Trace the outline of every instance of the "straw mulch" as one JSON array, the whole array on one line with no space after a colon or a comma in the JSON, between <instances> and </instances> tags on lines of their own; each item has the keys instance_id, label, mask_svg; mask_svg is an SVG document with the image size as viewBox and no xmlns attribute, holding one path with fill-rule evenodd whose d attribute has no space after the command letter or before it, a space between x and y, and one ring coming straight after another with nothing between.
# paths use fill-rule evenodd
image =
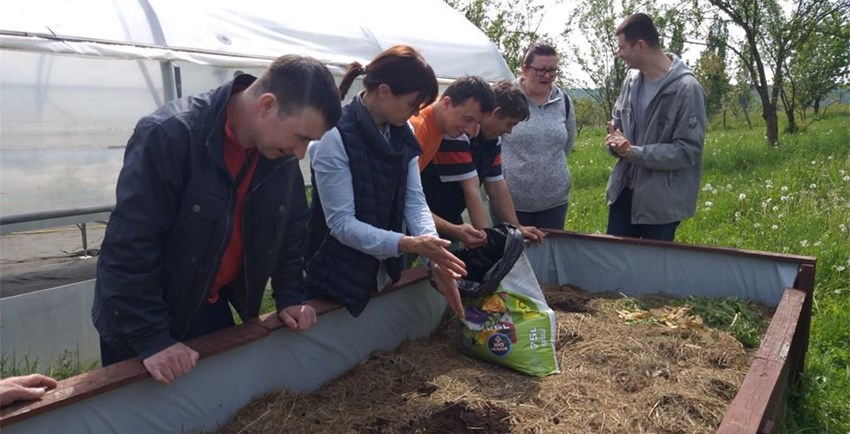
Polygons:
<instances>
[{"instance_id":1,"label":"straw mulch","mask_svg":"<svg viewBox=\"0 0 850 434\"><path fill-rule=\"evenodd\" d=\"M543 378L530 377L493 364L462 356L454 345L454 321L447 317L432 338L405 343L394 352L378 352L339 378L314 393L300 395L287 392L259 397L240 411L220 433L488 433L714 433L746 373L755 350L746 350L730 334L710 330L626 321L620 294L590 294L569 287L545 287L548 304L556 311L559 331L556 349L562 373Z\"/></svg>"}]
</instances>

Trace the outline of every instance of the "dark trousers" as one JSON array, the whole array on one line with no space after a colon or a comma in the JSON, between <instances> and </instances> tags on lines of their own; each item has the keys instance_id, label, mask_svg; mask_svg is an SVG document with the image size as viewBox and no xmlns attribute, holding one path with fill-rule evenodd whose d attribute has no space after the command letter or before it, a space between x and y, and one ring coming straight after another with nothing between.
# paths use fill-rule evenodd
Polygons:
<instances>
[{"instance_id":1,"label":"dark trousers","mask_svg":"<svg viewBox=\"0 0 850 434\"><path fill-rule=\"evenodd\" d=\"M523 226L534 226L540 229L551 229L564 230L566 221L566 217L568 209L568 204L564 204L548 209L535 212L528 212L516 211L518 222ZM490 213L494 224L502 223L497 214L496 210L491 205Z\"/></svg>"},{"instance_id":2,"label":"dark trousers","mask_svg":"<svg viewBox=\"0 0 850 434\"><path fill-rule=\"evenodd\" d=\"M235 325L229 302L230 296L230 292L229 288L223 288L219 293L219 298L217 302L213 304L205 302L203 304L193 319L188 331L181 341L186 341L223 329L231 327ZM116 363L139 356L129 345L123 348L118 348L110 345L101 338L100 343L102 364L104 367Z\"/></svg>"},{"instance_id":3,"label":"dark trousers","mask_svg":"<svg viewBox=\"0 0 850 434\"><path fill-rule=\"evenodd\" d=\"M607 230L607 234L612 235L639 238L667 241L673 241L679 221L663 224L631 224L631 214L633 190L626 188L620 194L614 203L609 206Z\"/></svg>"}]
</instances>

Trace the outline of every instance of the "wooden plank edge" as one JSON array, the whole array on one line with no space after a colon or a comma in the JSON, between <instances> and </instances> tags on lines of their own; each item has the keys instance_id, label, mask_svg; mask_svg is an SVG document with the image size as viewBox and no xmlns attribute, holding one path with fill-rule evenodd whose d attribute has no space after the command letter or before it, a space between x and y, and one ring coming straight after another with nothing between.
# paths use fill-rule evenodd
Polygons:
<instances>
[{"instance_id":1,"label":"wooden plank edge","mask_svg":"<svg viewBox=\"0 0 850 434\"><path fill-rule=\"evenodd\" d=\"M806 292L806 298L803 305L801 315L799 320L800 324L800 332L795 336L793 360L792 373L792 381L795 381L805 368L805 363L809 342L809 338L811 323L813 301L815 284L816 264L802 264L799 269L796 281L794 287Z\"/></svg>"},{"instance_id":2,"label":"wooden plank edge","mask_svg":"<svg viewBox=\"0 0 850 434\"><path fill-rule=\"evenodd\" d=\"M373 297L379 297L418 283L427 279L427 271L422 265L414 268L403 271L400 280L392 286L379 292L373 293ZM278 330L286 327L279 319L276 313L269 313L260 316L256 322L256 324L270 331ZM316 310L317 316L343 307L332 301L325 299L314 299L306 302L306 304L310 305Z\"/></svg>"},{"instance_id":3,"label":"wooden plank edge","mask_svg":"<svg viewBox=\"0 0 850 434\"><path fill-rule=\"evenodd\" d=\"M778 304L757 352L756 356L771 360L785 361L789 356L794 338L799 330L800 321L807 293L798 289L789 288L784 291L779 304Z\"/></svg>"},{"instance_id":4,"label":"wooden plank edge","mask_svg":"<svg viewBox=\"0 0 850 434\"><path fill-rule=\"evenodd\" d=\"M783 362L761 358L756 358L733 401L729 406L717 431L718 434L751 434L776 431L777 422L785 395L787 380L790 371L789 360Z\"/></svg>"},{"instance_id":5,"label":"wooden plank edge","mask_svg":"<svg viewBox=\"0 0 850 434\"><path fill-rule=\"evenodd\" d=\"M5 427L17 422L81 401L87 398L151 377L140 361L134 358L59 381L57 387L47 392L39 401L23 401L4 408L0 411L0 427ZM187 342L187 345L199 353L199 359L204 359L236 347L262 338L268 335L270 331L252 324L243 324L215 332Z\"/></svg>"},{"instance_id":6,"label":"wooden plank edge","mask_svg":"<svg viewBox=\"0 0 850 434\"><path fill-rule=\"evenodd\" d=\"M760 347L735 397L728 407L717 433L727 434L773 432L777 427L777 422L784 399L794 363L793 357L796 350L793 343L798 342L797 335L808 331L801 329L799 319L802 314L806 293L798 289L787 288L776 310Z\"/></svg>"},{"instance_id":7,"label":"wooden plank edge","mask_svg":"<svg viewBox=\"0 0 850 434\"><path fill-rule=\"evenodd\" d=\"M23 401L0 409L0 427L5 427L49 411L63 407L102 393L148 378L150 376L139 359L130 359L107 367L103 367L60 381L57 387L47 392L39 401ZM237 326L212 333L187 342L188 346L198 351L200 360L231 349L268 336L271 331L285 327L278 319L276 314L271 313ZM400 281L390 288L375 295L378 296L395 291L427 279L427 272L423 266L403 271ZM317 316L341 307L337 304L321 299L307 301L317 310Z\"/></svg>"}]
</instances>

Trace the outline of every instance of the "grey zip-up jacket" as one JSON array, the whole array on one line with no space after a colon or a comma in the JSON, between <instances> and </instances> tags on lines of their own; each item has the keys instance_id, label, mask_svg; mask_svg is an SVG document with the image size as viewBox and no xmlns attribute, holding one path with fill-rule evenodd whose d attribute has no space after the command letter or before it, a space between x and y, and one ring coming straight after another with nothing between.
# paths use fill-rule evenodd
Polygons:
<instances>
[{"instance_id":1,"label":"grey zip-up jacket","mask_svg":"<svg viewBox=\"0 0 850 434\"><path fill-rule=\"evenodd\" d=\"M622 131L632 146L629 156L618 160L609 178L606 196L607 204L611 205L626 186L627 174L634 164L633 197L631 215L631 224L664 224L682 220L694 215L699 190L706 123L705 91L688 68L676 55L668 54L673 62L670 72L663 78L658 92L650 102L642 117L643 123L638 126L633 112L637 104L637 89L640 78L640 71L632 71L623 82L621 91L612 112L614 126Z\"/></svg>"}]
</instances>

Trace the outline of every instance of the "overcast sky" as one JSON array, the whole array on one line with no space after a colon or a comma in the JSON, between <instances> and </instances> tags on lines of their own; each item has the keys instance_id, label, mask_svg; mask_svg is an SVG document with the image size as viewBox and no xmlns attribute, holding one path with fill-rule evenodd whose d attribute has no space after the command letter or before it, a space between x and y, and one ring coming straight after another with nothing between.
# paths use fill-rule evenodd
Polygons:
<instances>
[{"instance_id":1,"label":"overcast sky","mask_svg":"<svg viewBox=\"0 0 850 434\"><path fill-rule=\"evenodd\" d=\"M578 1L566 0L559 2L555 0L543 0L539 3L546 5L542 13L542 18L539 29L541 33L546 33L555 38L561 50L565 50L566 46L563 42L559 35L564 29L565 25L569 18ZM573 54L568 52L562 54L566 55L567 64L566 66L568 75L578 80L588 80L588 76L581 70L575 62L570 62L569 59ZM692 66L698 57L701 48L697 46L686 44L682 59ZM580 38L583 36L579 32L575 32L570 38Z\"/></svg>"}]
</instances>

